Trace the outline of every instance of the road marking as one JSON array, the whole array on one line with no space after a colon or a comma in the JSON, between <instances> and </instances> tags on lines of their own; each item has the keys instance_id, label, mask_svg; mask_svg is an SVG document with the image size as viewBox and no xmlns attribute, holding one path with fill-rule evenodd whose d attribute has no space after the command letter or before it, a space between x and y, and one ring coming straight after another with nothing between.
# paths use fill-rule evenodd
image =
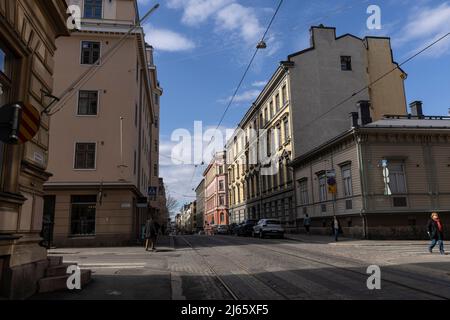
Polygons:
<instances>
[{"instance_id":1,"label":"road marking","mask_svg":"<svg viewBox=\"0 0 450 320\"><path fill-rule=\"evenodd\" d=\"M183 294L182 285L182 280L179 274L177 273L172 272L171 275L172 300L186 300L186 298Z\"/></svg>"},{"instance_id":2,"label":"road marking","mask_svg":"<svg viewBox=\"0 0 450 320\"><path fill-rule=\"evenodd\" d=\"M77 265L81 268L92 269L138 269L145 268L145 263L83 263ZM77 262L69 262L69 261L65 263L73 264L77 264Z\"/></svg>"}]
</instances>

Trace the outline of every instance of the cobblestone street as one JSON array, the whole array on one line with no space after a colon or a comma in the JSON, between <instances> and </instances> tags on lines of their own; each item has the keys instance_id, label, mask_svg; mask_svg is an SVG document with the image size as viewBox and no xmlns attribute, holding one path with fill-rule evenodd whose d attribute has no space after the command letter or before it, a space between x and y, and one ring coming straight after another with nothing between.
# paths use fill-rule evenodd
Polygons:
<instances>
[{"instance_id":1,"label":"cobblestone street","mask_svg":"<svg viewBox=\"0 0 450 320\"><path fill-rule=\"evenodd\" d=\"M78 263L81 268L92 269L94 280L80 292L61 292L36 296L32 299L157 299L194 300L198 299L277 300L306 299L450 299L450 261L448 255L428 254L425 241L360 241L344 239L337 243L331 242L329 238L316 236L294 236L290 239L259 239L228 236L178 236L160 239L156 252L146 252L140 247L88 249L53 249L51 255L64 255L64 263ZM369 265L379 265L381 269L381 290L368 290L366 283L369 276L366 272Z\"/></svg>"}]
</instances>

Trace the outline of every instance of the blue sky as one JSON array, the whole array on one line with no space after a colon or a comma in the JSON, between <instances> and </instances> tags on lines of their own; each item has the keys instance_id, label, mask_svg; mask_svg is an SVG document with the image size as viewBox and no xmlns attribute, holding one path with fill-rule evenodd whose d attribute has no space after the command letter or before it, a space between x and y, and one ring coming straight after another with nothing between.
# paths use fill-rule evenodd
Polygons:
<instances>
[{"instance_id":1,"label":"blue sky","mask_svg":"<svg viewBox=\"0 0 450 320\"><path fill-rule=\"evenodd\" d=\"M173 165L166 157L171 155L173 144L170 140L172 132L180 127L193 131L194 121L203 121L203 127L216 126L226 106L226 102L233 92L278 3L278 0L165 0L145 25L147 41L155 47L155 58L164 95L161 101L161 174L165 179L169 192L182 203L194 200L192 190L200 180L204 167L198 167L194 174L193 166ZM400 63L411 55L450 30L450 1L414 0L386 0L382 1L350 0L335 1L323 0L309 1L285 0L269 34L266 50L260 51L236 99L223 122L223 127L232 128L237 124L255 98L262 86L276 69L279 62L292 53L309 47L309 27L320 23L337 28L337 35L349 33L362 37L368 35L391 36L395 60ZM409 75L406 83L407 101L423 100L425 114L447 115L450 104L450 37L431 50L402 67ZM378 5L381 9L382 30L377 31L368 30L366 24L369 15L366 11L369 5ZM152 0L139 0L141 16L157 2Z\"/></svg>"}]
</instances>

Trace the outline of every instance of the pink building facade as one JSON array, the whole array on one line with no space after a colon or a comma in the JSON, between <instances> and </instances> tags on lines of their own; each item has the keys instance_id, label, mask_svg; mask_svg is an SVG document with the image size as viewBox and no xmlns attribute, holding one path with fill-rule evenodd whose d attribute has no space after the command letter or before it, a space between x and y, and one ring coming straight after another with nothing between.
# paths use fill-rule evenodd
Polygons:
<instances>
[{"instance_id":1,"label":"pink building facade","mask_svg":"<svg viewBox=\"0 0 450 320\"><path fill-rule=\"evenodd\" d=\"M216 154L204 173L205 181L205 211L204 228L207 233L211 234L215 226L224 225L229 225L228 201L227 188L227 180L226 155L224 151Z\"/></svg>"}]
</instances>

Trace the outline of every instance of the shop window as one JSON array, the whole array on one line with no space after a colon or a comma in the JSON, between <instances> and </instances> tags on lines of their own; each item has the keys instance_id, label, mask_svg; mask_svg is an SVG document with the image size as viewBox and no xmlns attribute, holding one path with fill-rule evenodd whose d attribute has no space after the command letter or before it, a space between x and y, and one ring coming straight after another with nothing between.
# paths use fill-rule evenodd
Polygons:
<instances>
[{"instance_id":1,"label":"shop window","mask_svg":"<svg viewBox=\"0 0 450 320\"><path fill-rule=\"evenodd\" d=\"M96 209L96 204L97 200L95 195L77 195L71 197L71 235L76 236L86 236L95 235Z\"/></svg>"}]
</instances>

